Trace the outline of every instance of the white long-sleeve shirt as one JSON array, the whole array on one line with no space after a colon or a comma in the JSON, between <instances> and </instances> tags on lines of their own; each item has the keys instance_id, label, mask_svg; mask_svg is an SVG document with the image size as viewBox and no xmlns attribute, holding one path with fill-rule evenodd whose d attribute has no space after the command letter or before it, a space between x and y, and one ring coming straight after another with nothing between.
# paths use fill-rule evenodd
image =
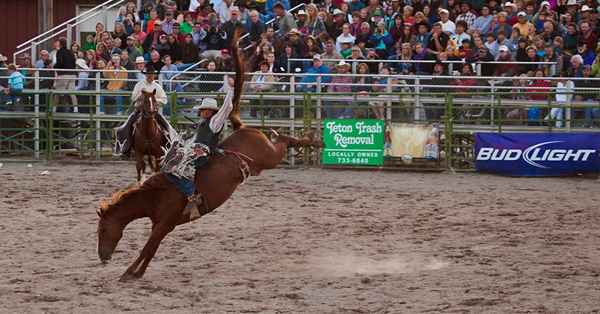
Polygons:
<instances>
[{"instance_id":1,"label":"white long-sleeve shirt","mask_svg":"<svg viewBox=\"0 0 600 314\"><path fill-rule=\"evenodd\" d=\"M233 108L233 102L232 104L234 93L234 88L230 86L227 82L227 78L225 76L225 84L223 88L226 93L225 98L221 107L211 120L209 126L213 133L217 133L221 131Z\"/></svg>"},{"instance_id":2,"label":"white long-sleeve shirt","mask_svg":"<svg viewBox=\"0 0 600 314\"><path fill-rule=\"evenodd\" d=\"M148 83L145 79L136 84L133 90L131 99L133 103L135 103L138 107L138 101L142 96L142 91L151 93L156 90L155 98L160 107L161 106L167 104L168 100L167 96L163 88L158 82L154 81L152 83Z\"/></svg>"}]
</instances>

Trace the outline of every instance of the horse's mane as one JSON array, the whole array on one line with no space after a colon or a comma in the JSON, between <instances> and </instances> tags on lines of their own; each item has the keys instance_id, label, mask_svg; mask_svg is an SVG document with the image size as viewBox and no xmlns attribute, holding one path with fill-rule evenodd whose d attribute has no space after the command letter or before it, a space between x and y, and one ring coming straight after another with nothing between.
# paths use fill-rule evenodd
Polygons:
<instances>
[{"instance_id":1,"label":"horse's mane","mask_svg":"<svg viewBox=\"0 0 600 314\"><path fill-rule=\"evenodd\" d=\"M139 192L149 190L160 188L164 188L165 180L159 175L154 175L150 177L140 185L139 183L133 183L124 188L113 193L110 198L110 201L101 201L100 208L101 214L105 214L109 213L113 209L119 207L120 204L128 199L132 196Z\"/></svg>"},{"instance_id":2,"label":"horse's mane","mask_svg":"<svg viewBox=\"0 0 600 314\"><path fill-rule=\"evenodd\" d=\"M116 206L121 200L125 198L130 194L134 192L139 189L139 184L135 183L132 183L126 187L113 193L110 198L110 201L101 201L100 207L102 212L102 214L107 214L112 207L113 209L115 204Z\"/></svg>"},{"instance_id":3,"label":"horse's mane","mask_svg":"<svg viewBox=\"0 0 600 314\"><path fill-rule=\"evenodd\" d=\"M231 49L233 65L235 72L235 82L233 102L233 108L229 116L233 129L237 130L243 127L243 124L240 117L240 102L243 89L245 69L245 66L241 59L241 55L239 49L239 44L238 42L242 31L242 27L238 27L235 31L234 37L233 37Z\"/></svg>"}]
</instances>

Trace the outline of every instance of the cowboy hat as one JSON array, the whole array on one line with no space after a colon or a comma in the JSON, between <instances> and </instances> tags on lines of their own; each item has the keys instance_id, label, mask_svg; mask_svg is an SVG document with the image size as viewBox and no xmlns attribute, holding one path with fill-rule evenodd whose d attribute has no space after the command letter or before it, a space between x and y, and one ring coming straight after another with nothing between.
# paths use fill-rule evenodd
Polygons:
<instances>
[{"instance_id":1,"label":"cowboy hat","mask_svg":"<svg viewBox=\"0 0 600 314\"><path fill-rule=\"evenodd\" d=\"M349 66L351 65L343 60L342 60L338 63L337 63L336 67Z\"/></svg>"},{"instance_id":2,"label":"cowboy hat","mask_svg":"<svg viewBox=\"0 0 600 314\"><path fill-rule=\"evenodd\" d=\"M89 70L89 68L84 59L79 58L79 59L76 60L75 64L79 67L84 70Z\"/></svg>"},{"instance_id":3,"label":"cowboy hat","mask_svg":"<svg viewBox=\"0 0 600 314\"><path fill-rule=\"evenodd\" d=\"M301 36L302 34L298 29L294 28L292 28L288 33L288 35L296 35Z\"/></svg>"},{"instance_id":4,"label":"cowboy hat","mask_svg":"<svg viewBox=\"0 0 600 314\"><path fill-rule=\"evenodd\" d=\"M199 111L202 110L211 110L218 111L219 109L217 103L217 101L213 98L212 98L206 97L208 98L204 98L199 106L195 106L191 109Z\"/></svg>"},{"instance_id":5,"label":"cowboy hat","mask_svg":"<svg viewBox=\"0 0 600 314\"><path fill-rule=\"evenodd\" d=\"M158 71L151 65L147 65L144 70L140 71L144 74L158 74Z\"/></svg>"}]
</instances>

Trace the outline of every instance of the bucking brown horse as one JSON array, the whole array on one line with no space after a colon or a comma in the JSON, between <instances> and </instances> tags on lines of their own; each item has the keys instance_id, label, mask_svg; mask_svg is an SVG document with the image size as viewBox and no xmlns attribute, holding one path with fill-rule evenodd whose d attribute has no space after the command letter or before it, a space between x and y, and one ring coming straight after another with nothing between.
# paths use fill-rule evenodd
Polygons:
<instances>
[{"instance_id":1,"label":"bucking brown horse","mask_svg":"<svg viewBox=\"0 0 600 314\"><path fill-rule=\"evenodd\" d=\"M268 138L265 134L256 129L244 127L239 116L239 105L244 78L244 70L239 55L236 38L234 40L233 55L236 74L235 82L234 107L230 116L231 124L235 131L220 144L225 154L214 154L207 164L197 171L195 181L198 190L204 197L204 208L200 211L201 215L207 214L223 204L249 175L259 175L263 170L275 168L282 161L289 147L320 145L310 133L299 139L275 133L273 139ZM110 260L124 229L131 221L148 216L152 222L152 232L139 256L119 279L123 281L138 278L142 276L165 236L173 230L176 226L190 221L190 215L183 211L189 200L168 179L166 174L160 173L152 176L139 186L135 186L115 194L110 202L102 203L97 212L100 218L98 226L98 254L101 261L105 262ZM238 30L236 37L240 35Z\"/></svg>"},{"instance_id":2,"label":"bucking brown horse","mask_svg":"<svg viewBox=\"0 0 600 314\"><path fill-rule=\"evenodd\" d=\"M142 90L142 106L140 119L134 125L134 148L136 160L137 180L140 181L143 173L145 172L146 164L144 160L144 156L148 156L148 163L151 169L155 172L159 172L160 168L160 160L164 152L161 147L167 144L167 139L161 130L156 117L158 108L155 96L156 91L149 93Z\"/></svg>"}]
</instances>

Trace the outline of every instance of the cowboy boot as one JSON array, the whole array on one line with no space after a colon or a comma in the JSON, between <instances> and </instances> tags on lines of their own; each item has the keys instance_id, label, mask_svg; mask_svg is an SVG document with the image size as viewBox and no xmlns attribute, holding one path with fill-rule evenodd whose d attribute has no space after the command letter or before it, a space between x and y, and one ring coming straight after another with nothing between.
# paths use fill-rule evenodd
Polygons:
<instances>
[{"instance_id":1,"label":"cowboy boot","mask_svg":"<svg viewBox=\"0 0 600 314\"><path fill-rule=\"evenodd\" d=\"M203 215L200 213L205 211L201 194L197 193L196 193L191 196L188 197L188 202L186 206L183 211L184 215L189 215L189 220L192 221L197 219L201 217Z\"/></svg>"}]
</instances>

